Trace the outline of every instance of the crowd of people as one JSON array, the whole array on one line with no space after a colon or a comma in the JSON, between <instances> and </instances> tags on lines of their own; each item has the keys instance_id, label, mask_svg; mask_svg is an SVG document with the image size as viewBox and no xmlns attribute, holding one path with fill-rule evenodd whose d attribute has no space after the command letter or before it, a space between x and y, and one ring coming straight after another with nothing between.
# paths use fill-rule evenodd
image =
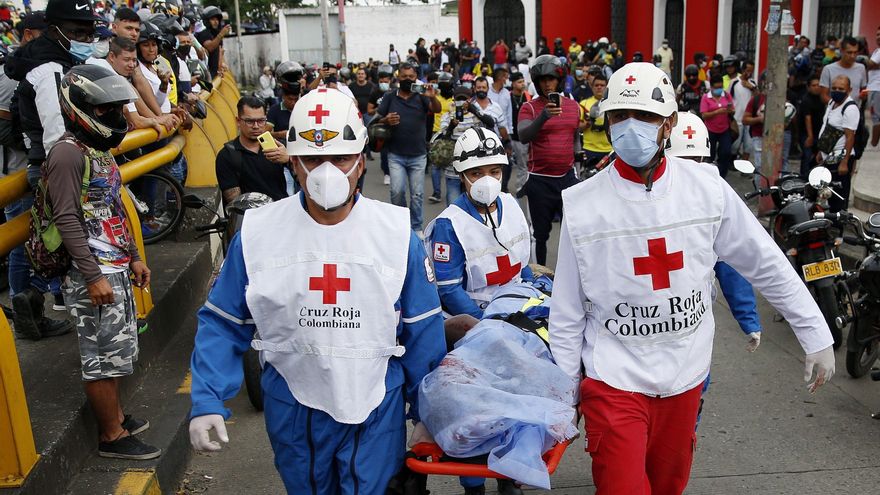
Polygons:
<instances>
[{"instance_id":1,"label":"crowd of people","mask_svg":"<svg viewBox=\"0 0 880 495\"><path fill-rule=\"evenodd\" d=\"M217 450L227 439L225 402L236 394L242 381L241 355L251 346L261 352L266 425L279 472L289 493L384 492L404 460L406 418L415 422L409 445L433 439L419 416L419 384L446 356L449 325L458 316L480 319L498 288L537 280L529 264L547 265L550 233L557 223L560 239L549 320L549 343L555 362L580 391L570 413L575 427L583 416L598 493L682 493L688 482L701 397L707 387L714 329L712 302L715 276L753 350L761 340L753 283L789 322L805 351L805 379L813 392L834 374L834 356L829 328L800 278L725 179L734 155L760 161L766 84L744 56L696 56L677 89L670 81L676 55L666 42L648 59L638 52L628 61L615 41L540 40L534 53L522 36L511 47L500 38L484 54L474 40L417 41L404 57L391 44L386 58L348 65L287 62L263 69L255 95L243 95L236 105L238 136L224 145L214 162L223 204L250 193L264 193L273 203L248 213L201 311L192 360L191 444L198 450ZM114 158L111 152L131 129L154 128L161 135L206 115L199 97L224 70L223 39L230 31L219 8L172 0L121 8L67 0L49 0L46 11L29 13L13 25L18 46L5 52L0 87L0 134L6 174L25 168L33 193L6 208L10 218L32 209L34 217L29 242L9 256L15 334L32 341L77 331L86 396L97 419L99 455L127 459L155 459L162 451L136 438L150 422L123 413L117 381L133 372L139 346L132 285L146 287L151 279L126 222L118 164L163 146L161 141ZM880 47L868 58L867 45L847 36L810 50L810 41L800 36L791 50L787 142L801 146L803 170L825 163L846 183L866 142L862 100L867 99L880 123ZM374 152L379 158L391 204L369 199L363 177ZM58 294L72 321L50 320L41 309L45 292ZM461 478L466 494L486 493L483 478ZM434 220L424 218L424 200L447 206ZM184 181L187 163L181 154L166 167ZM522 493L516 483L502 480L497 487L505 495ZM623 410L638 411L639 421L622 420Z\"/></svg>"}]
</instances>

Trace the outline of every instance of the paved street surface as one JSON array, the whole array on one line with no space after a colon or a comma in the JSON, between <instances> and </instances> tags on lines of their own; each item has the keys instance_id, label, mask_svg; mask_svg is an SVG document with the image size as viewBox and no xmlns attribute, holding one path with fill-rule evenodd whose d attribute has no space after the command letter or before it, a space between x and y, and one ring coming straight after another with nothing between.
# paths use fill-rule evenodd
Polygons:
<instances>
[{"instance_id":1,"label":"paved street surface","mask_svg":"<svg viewBox=\"0 0 880 495\"><path fill-rule=\"evenodd\" d=\"M774 310L760 298L759 309L764 329L762 344L754 355L744 351L746 340L722 301L714 305L717 326L711 383L698 432L698 444L688 494L880 494L880 422L870 418L870 413L880 411L880 385L867 378L852 380L845 371L843 348L837 354L837 372L830 384L811 397L802 381L803 353L786 322L774 322ZM234 414L228 425L230 443L220 453L194 454L180 493L243 494L283 494L283 487L274 467L262 415L254 411L243 392L229 404ZM583 436L571 446L552 480L554 494L593 494L589 457L583 452ZM382 185L378 161L371 161L365 190L366 196L387 201L389 187ZM462 494L456 479L433 477L428 485L434 495ZM547 264L554 267L559 224L555 224ZM426 203L426 219L434 218L443 208ZM730 181L745 188L745 179L734 177ZM488 493L494 493L494 483L490 480ZM430 194L430 181L427 177L426 196Z\"/></svg>"}]
</instances>

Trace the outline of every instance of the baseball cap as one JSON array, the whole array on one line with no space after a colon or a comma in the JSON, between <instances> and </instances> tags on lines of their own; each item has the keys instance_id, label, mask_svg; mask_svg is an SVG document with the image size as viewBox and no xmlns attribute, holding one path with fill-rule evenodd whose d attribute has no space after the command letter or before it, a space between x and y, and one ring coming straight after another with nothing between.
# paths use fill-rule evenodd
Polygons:
<instances>
[{"instance_id":1,"label":"baseball cap","mask_svg":"<svg viewBox=\"0 0 880 495\"><path fill-rule=\"evenodd\" d=\"M38 30L42 31L47 29L46 16L44 11L35 11L24 16L21 22L21 30L25 29Z\"/></svg>"},{"instance_id":2,"label":"baseball cap","mask_svg":"<svg viewBox=\"0 0 880 495\"><path fill-rule=\"evenodd\" d=\"M80 21L96 21L102 19L95 14L93 6L90 0L49 0L46 9L46 19L49 21L63 20Z\"/></svg>"}]
</instances>

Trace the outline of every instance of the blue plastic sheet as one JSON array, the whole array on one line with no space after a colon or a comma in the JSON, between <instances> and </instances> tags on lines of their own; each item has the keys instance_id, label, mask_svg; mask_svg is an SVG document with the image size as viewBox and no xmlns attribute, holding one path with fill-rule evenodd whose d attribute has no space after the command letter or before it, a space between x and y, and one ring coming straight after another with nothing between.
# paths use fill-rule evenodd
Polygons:
<instances>
[{"instance_id":1,"label":"blue plastic sheet","mask_svg":"<svg viewBox=\"0 0 880 495\"><path fill-rule=\"evenodd\" d=\"M556 366L546 345L538 336L501 321L488 319L482 321L465 335L434 371L425 377L420 387L419 411L421 419L443 452L454 457L470 457L488 454L488 468L525 484L550 489L549 474L541 456L556 443L566 441L576 436L578 431L572 424L574 413L573 405L576 384Z\"/></svg>"}]
</instances>

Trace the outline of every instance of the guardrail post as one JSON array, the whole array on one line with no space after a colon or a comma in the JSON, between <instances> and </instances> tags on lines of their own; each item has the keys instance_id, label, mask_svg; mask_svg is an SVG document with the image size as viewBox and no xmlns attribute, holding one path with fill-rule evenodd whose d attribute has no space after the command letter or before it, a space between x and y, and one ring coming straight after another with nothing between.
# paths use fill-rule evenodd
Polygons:
<instances>
[{"instance_id":1,"label":"guardrail post","mask_svg":"<svg viewBox=\"0 0 880 495\"><path fill-rule=\"evenodd\" d=\"M130 230L135 240L141 259L149 266L146 257L146 253L143 242L143 236L140 222L137 211L131 198L126 189L120 193ZM153 303L149 285L142 288L132 285L133 293L136 302L137 312L137 317L144 320L153 308Z\"/></svg>"},{"instance_id":2,"label":"guardrail post","mask_svg":"<svg viewBox=\"0 0 880 495\"><path fill-rule=\"evenodd\" d=\"M217 116L223 125L227 132L227 140L233 139L238 135L238 131L236 123L237 110L236 106L229 104L225 99L221 93L215 91L209 98L209 103L214 109Z\"/></svg>"},{"instance_id":3,"label":"guardrail post","mask_svg":"<svg viewBox=\"0 0 880 495\"><path fill-rule=\"evenodd\" d=\"M189 166L186 182L186 187L212 187L217 186L216 170L214 165L214 158L226 142L213 142L210 136L199 121L194 120L193 128L189 131L185 131L186 141L183 152Z\"/></svg>"},{"instance_id":4,"label":"guardrail post","mask_svg":"<svg viewBox=\"0 0 880 495\"><path fill-rule=\"evenodd\" d=\"M30 420L13 334L4 313L0 312L0 488L20 487L40 457L36 452Z\"/></svg>"}]
</instances>

